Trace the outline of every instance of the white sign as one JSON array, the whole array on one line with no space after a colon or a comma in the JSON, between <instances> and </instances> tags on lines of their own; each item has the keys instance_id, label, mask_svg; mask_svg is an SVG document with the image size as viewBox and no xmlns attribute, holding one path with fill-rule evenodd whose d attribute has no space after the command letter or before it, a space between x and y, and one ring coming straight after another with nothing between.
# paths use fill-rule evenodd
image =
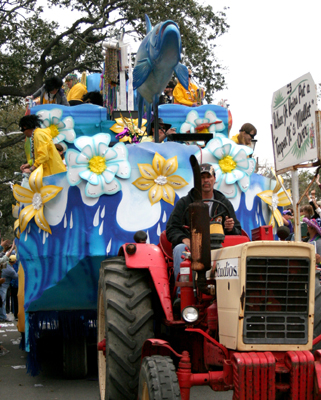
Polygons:
<instances>
[{"instance_id":1,"label":"white sign","mask_svg":"<svg viewBox=\"0 0 321 400\"><path fill-rule=\"evenodd\" d=\"M231 279L237 279L239 275L238 270L238 258L230 258L232 259L228 259L220 260L216 261L216 279L228 278Z\"/></svg>"},{"instance_id":2,"label":"white sign","mask_svg":"<svg viewBox=\"0 0 321 400\"><path fill-rule=\"evenodd\" d=\"M317 148L315 116L316 106L316 94L314 82L310 73L308 73L285 86L273 94L272 105L272 137L276 172L310 160L316 159L318 156Z\"/></svg>"}]
</instances>

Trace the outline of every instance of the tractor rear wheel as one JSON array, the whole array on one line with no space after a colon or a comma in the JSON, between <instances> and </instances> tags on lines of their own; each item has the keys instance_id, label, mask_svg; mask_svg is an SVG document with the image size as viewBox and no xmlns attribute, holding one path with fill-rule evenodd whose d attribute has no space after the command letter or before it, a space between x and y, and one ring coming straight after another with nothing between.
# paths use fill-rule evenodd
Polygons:
<instances>
[{"instance_id":1,"label":"tractor rear wheel","mask_svg":"<svg viewBox=\"0 0 321 400\"><path fill-rule=\"evenodd\" d=\"M157 355L155 356L145 357L142 363L139 380L138 400L177 400L181 399L180 393L180 389L177 376L175 371L175 367L171 358Z\"/></svg>"},{"instance_id":2,"label":"tractor rear wheel","mask_svg":"<svg viewBox=\"0 0 321 400\"><path fill-rule=\"evenodd\" d=\"M149 286L149 276L147 270L127 269L124 257L114 257L103 262L100 271L98 295L98 313L97 318L98 344L106 340L105 356L102 350L98 352L98 367L100 396L101 400L137 400L138 382L142 347L145 340L154 336L153 329L153 314L151 298L151 290Z\"/></svg>"}]
</instances>

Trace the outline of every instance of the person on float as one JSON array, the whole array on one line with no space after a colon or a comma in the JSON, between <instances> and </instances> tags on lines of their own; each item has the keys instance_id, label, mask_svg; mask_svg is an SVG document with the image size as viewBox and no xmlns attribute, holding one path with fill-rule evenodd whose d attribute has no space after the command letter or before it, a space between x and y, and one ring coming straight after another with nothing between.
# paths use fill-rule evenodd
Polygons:
<instances>
[{"instance_id":1,"label":"person on float","mask_svg":"<svg viewBox=\"0 0 321 400\"><path fill-rule=\"evenodd\" d=\"M222 224L225 235L241 235L242 231L241 225L236 216L232 203L226 198L224 194L214 188L216 177L214 168L211 164L205 163L200 166L201 177L202 197L203 201L209 200L207 203L209 207L209 221L214 220ZM185 228L190 225L188 209L189 205L195 201L195 187L189 191L187 195L181 198L176 204L169 218L166 228L166 235L168 240L172 243L173 249L174 271L175 280L180 272L181 255L185 252L186 247L190 248L190 231ZM228 208L228 214L224 207L218 203L215 203L210 200L218 200ZM222 215L217 218L215 216L222 212Z\"/></svg>"},{"instance_id":2,"label":"person on float","mask_svg":"<svg viewBox=\"0 0 321 400\"><path fill-rule=\"evenodd\" d=\"M175 87L175 84L173 80L169 81L165 89L164 90L164 94L161 95L159 99L159 105L166 104L173 104L174 102L173 91Z\"/></svg>"},{"instance_id":3,"label":"person on float","mask_svg":"<svg viewBox=\"0 0 321 400\"><path fill-rule=\"evenodd\" d=\"M196 107L200 105L201 105L201 103L199 97L199 90L200 90L195 84L191 82L192 75L192 71L190 69L188 70L189 76L189 83L188 90L185 89L182 84L178 81L178 82L173 91L174 100L174 104L179 104L192 107ZM202 98L203 97L205 92L202 90L203 94Z\"/></svg>"},{"instance_id":4,"label":"person on float","mask_svg":"<svg viewBox=\"0 0 321 400\"><path fill-rule=\"evenodd\" d=\"M303 223L304 221L307 225L307 229L309 234L309 238L308 243L313 244L315 245L316 253L316 264L317 268L321 269L321 220L320 218L314 219L303 218Z\"/></svg>"},{"instance_id":5,"label":"person on float","mask_svg":"<svg viewBox=\"0 0 321 400\"><path fill-rule=\"evenodd\" d=\"M257 131L255 127L251 124L250 123L247 123L243 124L238 134L234 135L231 139L233 141L238 144L243 145L245 145L251 147L251 140L255 138Z\"/></svg>"},{"instance_id":6,"label":"person on float","mask_svg":"<svg viewBox=\"0 0 321 400\"><path fill-rule=\"evenodd\" d=\"M164 123L163 119L159 117L158 121L159 143L163 142L168 134L176 134L176 128L171 128L171 125L169 124ZM155 137L154 120L151 124L151 135L143 137L142 142L155 142Z\"/></svg>"},{"instance_id":7,"label":"person on float","mask_svg":"<svg viewBox=\"0 0 321 400\"><path fill-rule=\"evenodd\" d=\"M83 96L87 93L87 89L86 86L79 82L76 74L69 74L66 78L65 83L66 81L66 84L69 89L69 91L67 95L67 99L70 105L71 106L80 105L78 104L83 104Z\"/></svg>"},{"instance_id":8,"label":"person on float","mask_svg":"<svg viewBox=\"0 0 321 400\"><path fill-rule=\"evenodd\" d=\"M61 78L57 77L58 76L54 76L46 79L44 85L39 89L32 95L26 98L29 99L37 99L40 95L40 104L58 104L62 105L69 106L68 102L63 89L62 88L63 83Z\"/></svg>"},{"instance_id":9,"label":"person on float","mask_svg":"<svg viewBox=\"0 0 321 400\"><path fill-rule=\"evenodd\" d=\"M26 137L30 138L31 142L31 158L33 162L32 166L28 163L21 166L20 169L23 173L30 173L32 172L41 165L43 165L43 176L47 176L67 171L60 155L56 148L51 135L50 128L41 128L41 119L36 115L28 115L21 118L19 122L19 127Z\"/></svg>"}]
</instances>

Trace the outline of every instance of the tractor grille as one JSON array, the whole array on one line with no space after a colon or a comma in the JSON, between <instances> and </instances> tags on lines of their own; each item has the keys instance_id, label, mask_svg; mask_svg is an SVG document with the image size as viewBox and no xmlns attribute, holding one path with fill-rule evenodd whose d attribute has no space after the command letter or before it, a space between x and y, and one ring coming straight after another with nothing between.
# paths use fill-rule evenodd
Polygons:
<instances>
[{"instance_id":1,"label":"tractor grille","mask_svg":"<svg viewBox=\"0 0 321 400\"><path fill-rule=\"evenodd\" d=\"M243 331L243 339L244 343L249 344L253 343L260 344L306 344L308 340L309 287L310 260L305 258L272 258L247 257L245 307Z\"/></svg>"}]
</instances>

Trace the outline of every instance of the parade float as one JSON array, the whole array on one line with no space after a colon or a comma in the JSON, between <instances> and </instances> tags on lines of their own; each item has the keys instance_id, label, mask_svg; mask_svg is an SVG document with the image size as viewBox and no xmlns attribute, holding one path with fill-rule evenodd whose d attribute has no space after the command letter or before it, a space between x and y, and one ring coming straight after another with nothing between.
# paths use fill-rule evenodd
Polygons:
<instances>
[{"instance_id":1,"label":"parade float","mask_svg":"<svg viewBox=\"0 0 321 400\"><path fill-rule=\"evenodd\" d=\"M216 172L216 189L221 191L232 203L245 235L250 236L253 229L274 223L274 215L278 224L282 224L277 209L290 203L278 183L255 173L256 161L252 157L253 150L249 147L236 144L228 138L231 125L231 116L226 107L210 104L194 108L178 105L163 105L158 108L158 116L177 130L176 137L163 143L146 142L142 140L147 134L146 129L139 127L141 115L136 120L129 111L134 105L131 88L118 96L110 80L105 80L104 90L105 107L86 104L70 107L55 105L40 105L31 108L30 112L41 117L44 127L50 127L54 143L63 143L67 150L65 154L67 169L64 173L43 177L41 168L37 169L19 185L14 185L14 196L17 202L14 208L16 218L15 231L20 267L19 274L20 294L24 307L24 313L19 312L19 330L24 333L26 350L29 354L28 371L35 375L38 370L37 339L49 331L58 335L63 339L64 375L70 378L85 376L87 371L86 358L86 342L92 339L91 332L95 330L97 317L97 292L100 266L102 261L117 255L123 243L132 241L136 231L145 231L148 243L157 245L176 202L194 186L193 173L189 160L193 154L200 163L212 163ZM200 140L194 139L197 132L208 135ZM122 110L122 114L115 117L117 109ZM127 65L129 78L131 80L132 73ZM186 141L186 134L193 135ZM125 68L119 75L125 75ZM181 133L184 141L179 138Z\"/></svg>"}]
</instances>

